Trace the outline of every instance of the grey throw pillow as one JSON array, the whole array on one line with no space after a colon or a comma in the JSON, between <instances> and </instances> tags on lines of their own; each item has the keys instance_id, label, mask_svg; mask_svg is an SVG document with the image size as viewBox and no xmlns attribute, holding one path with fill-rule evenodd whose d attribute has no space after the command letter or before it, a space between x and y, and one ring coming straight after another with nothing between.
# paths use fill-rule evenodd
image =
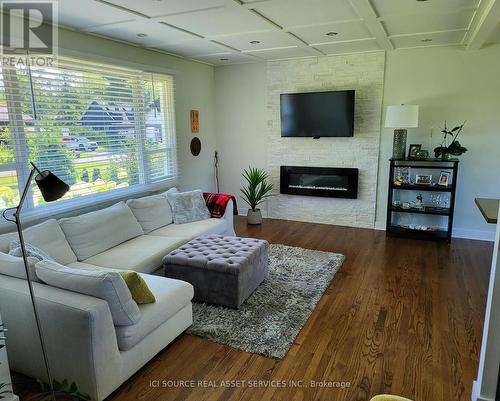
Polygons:
<instances>
[{"instance_id":1,"label":"grey throw pillow","mask_svg":"<svg viewBox=\"0 0 500 401\"><path fill-rule=\"evenodd\" d=\"M25 243L25 247L27 256L35 258L39 261L44 260L54 261L54 259L42 250L39 248L29 243ZM18 257L22 257L21 245L19 240L15 240L9 243L9 255Z\"/></svg>"},{"instance_id":2,"label":"grey throw pillow","mask_svg":"<svg viewBox=\"0 0 500 401\"><path fill-rule=\"evenodd\" d=\"M183 224L191 222L209 219L211 215L207 207L201 190L193 190L195 191L172 193L166 193L167 198L171 206L173 214L173 220L175 224Z\"/></svg>"}]
</instances>

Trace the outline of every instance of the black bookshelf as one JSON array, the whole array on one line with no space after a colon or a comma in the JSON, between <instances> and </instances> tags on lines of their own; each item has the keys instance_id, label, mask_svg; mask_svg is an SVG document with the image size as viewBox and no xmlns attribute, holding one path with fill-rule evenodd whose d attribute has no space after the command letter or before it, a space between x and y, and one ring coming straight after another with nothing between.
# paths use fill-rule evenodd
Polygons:
<instances>
[{"instance_id":1,"label":"black bookshelf","mask_svg":"<svg viewBox=\"0 0 500 401\"><path fill-rule=\"evenodd\" d=\"M390 167L388 193L386 235L399 237L450 242L452 233L455 203L456 186L458 174L458 160L444 160L438 159L416 160L402 160L390 159ZM434 192L450 193L449 208L425 206L425 202L423 208L411 208L397 207L392 204L397 191ZM451 172L451 181L448 186L441 186L434 184L427 185L411 183L403 183L399 185L395 183L395 172L397 168L411 167L412 171L419 170L434 170L447 171ZM442 216L447 218L447 229L419 230L401 226L394 223L394 218L396 213L406 213L418 215L427 215ZM433 176L436 180L439 174Z\"/></svg>"}]
</instances>

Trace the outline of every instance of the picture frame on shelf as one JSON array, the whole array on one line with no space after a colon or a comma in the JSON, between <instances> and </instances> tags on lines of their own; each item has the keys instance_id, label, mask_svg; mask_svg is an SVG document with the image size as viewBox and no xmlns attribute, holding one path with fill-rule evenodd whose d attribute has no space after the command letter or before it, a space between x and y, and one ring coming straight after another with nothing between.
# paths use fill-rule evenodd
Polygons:
<instances>
[{"instance_id":1,"label":"picture frame on shelf","mask_svg":"<svg viewBox=\"0 0 500 401\"><path fill-rule=\"evenodd\" d=\"M438 186L447 187L449 186L450 181L451 173L447 171L441 171L438 182L437 183Z\"/></svg>"},{"instance_id":2,"label":"picture frame on shelf","mask_svg":"<svg viewBox=\"0 0 500 401\"><path fill-rule=\"evenodd\" d=\"M421 144L410 144L408 154L408 159L410 160L414 160L418 159L417 154L417 152L421 150L422 146Z\"/></svg>"},{"instance_id":3,"label":"picture frame on shelf","mask_svg":"<svg viewBox=\"0 0 500 401\"><path fill-rule=\"evenodd\" d=\"M431 185L432 183L432 178L433 176L429 174L416 174L415 180L415 184L418 185Z\"/></svg>"},{"instance_id":4,"label":"picture frame on shelf","mask_svg":"<svg viewBox=\"0 0 500 401\"><path fill-rule=\"evenodd\" d=\"M410 167L399 167L397 170L396 175L394 181L394 185L398 186L410 184L411 183L410 176Z\"/></svg>"}]
</instances>

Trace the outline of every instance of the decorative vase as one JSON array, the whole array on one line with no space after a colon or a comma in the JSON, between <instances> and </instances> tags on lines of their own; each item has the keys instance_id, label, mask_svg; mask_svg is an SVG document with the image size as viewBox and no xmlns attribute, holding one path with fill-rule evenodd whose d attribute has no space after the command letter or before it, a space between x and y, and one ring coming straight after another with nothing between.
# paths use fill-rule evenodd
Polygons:
<instances>
[{"instance_id":1,"label":"decorative vase","mask_svg":"<svg viewBox=\"0 0 500 401\"><path fill-rule=\"evenodd\" d=\"M449 153L444 153L441 155L441 159L447 161L452 159L453 157L454 156Z\"/></svg>"},{"instance_id":2,"label":"decorative vase","mask_svg":"<svg viewBox=\"0 0 500 401\"><path fill-rule=\"evenodd\" d=\"M393 146L393 154L392 158L396 160L401 160L405 159L406 153L407 131L406 129L394 129Z\"/></svg>"},{"instance_id":3,"label":"decorative vase","mask_svg":"<svg viewBox=\"0 0 500 401\"><path fill-rule=\"evenodd\" d=\"M251 209L248 209L247 216L247 223L251 225L258 225L262 223L262 216L261 211L260 209L256 209L255 211Z\"/></svg>"},{"instance_id":4,"label":"decorative vase","mask_svg":"<svg viewBox=\"0 0 500 401\"><path fill-rule=\"evenodd\" d=\"M415 154L415 159L420 160L424 160L428 159L429 155L429 152L426 150L418 150Z\"/></svg>"}]
</instances>

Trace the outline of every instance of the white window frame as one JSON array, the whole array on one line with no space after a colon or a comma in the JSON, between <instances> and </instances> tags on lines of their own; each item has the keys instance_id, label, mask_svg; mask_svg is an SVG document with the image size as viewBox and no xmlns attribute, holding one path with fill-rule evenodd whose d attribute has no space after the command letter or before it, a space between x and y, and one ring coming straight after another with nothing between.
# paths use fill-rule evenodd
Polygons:
<instances>
[{"instance_id":1,"label":"white window frame","mask_svg":"<svg viewBox=\"0 0 500 401\"><path fill-rule=\"evenodd\" d=\"M111 202L125 199L129 197L145 195L153 193L173 187L178 184L178 169L176 128L175 119L175 97L172 82L172 93L167 93L168 106L171 110L170 117L165 123L165 130L168 127L170 141L168 146L159 149L145 150L146 126L143 112L136 112L135 115L141 118L135 118L137 126L136 130L142 138L138 141L138 161L141 183L124 188L114 189L99 193L95 193L38 206L34 206L31 187L22 213L27 222L50 216L54 217L65 214L69 211L77 211L91 208L95 209ZM6 102L9 115L9 125L12 133L15 162L0 165L0 171L16 171L19 191L21 194L30 172L25 132L21 106L15 102L9 102L10 97L16 89L14 85L5 85ZM155 180L151 180L148 168L148 156L153 154L165 152L175 160L172 166L172 174ZM124 62L122 67L115 63L111 63L106 57L95 57L73 52L67 52L70 58L83 61L94 60L100 64L107 64L111 67L137 69L145 66L137 63ZM154 72L142 71L143 75L148 74L152 76L164 75L175 81L175 71L162 68L153 68ZM7 69L2 69L2 74L12 74L8 82L17 82L17 76Z\"/></svg>"}]
</instances>

